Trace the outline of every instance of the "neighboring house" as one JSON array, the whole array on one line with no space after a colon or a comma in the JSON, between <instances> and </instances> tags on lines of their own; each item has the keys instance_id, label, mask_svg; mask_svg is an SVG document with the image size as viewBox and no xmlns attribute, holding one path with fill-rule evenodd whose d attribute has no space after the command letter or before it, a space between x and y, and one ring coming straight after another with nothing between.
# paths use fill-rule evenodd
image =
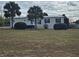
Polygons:
<instances>
[{"instance_id":1,"label":"neighboring house","mask_svg":"<svg viewBox=\"0 0 79 59\"><path fill-rule=\"evenodd\" d=\"M37 27L38 29L45 28L45 24L46 25L48 29L53 29L54 28L54 24L64 23L64 17L62 16L44 16L44 18L42 19L38 19L37 22ZM30 21L30 19L29 21L27 17L22 17L18 18L14 18L13 27L16 26L14 25L20 22L22 22L26 24L27 26L32 25L34 26L35 25L34 20Z\"/></svg>"}]
</instances>

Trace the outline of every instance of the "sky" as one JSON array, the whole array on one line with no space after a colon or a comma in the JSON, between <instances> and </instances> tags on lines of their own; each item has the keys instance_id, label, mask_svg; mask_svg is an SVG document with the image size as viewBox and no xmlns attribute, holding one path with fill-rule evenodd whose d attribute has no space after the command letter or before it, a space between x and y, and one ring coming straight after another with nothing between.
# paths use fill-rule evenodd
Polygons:
<instances>
[{"instance_id":1,"label":"sky","mask_svg":"<svg viewBox=\"0 0 79 59\"><path fill-rule=\"evenodd\" d=\"M16 1L16 3L20 6L21 10L20 8L21 14L20 18L21 17L23 17L27 16L27 12L29 8L35 5L36 6L40 6L43 11L44 12L45 12L50 16L51 14L51 16L55 15L59 15L66 14L67 17L71 19L71 21L75 21L75 20L79 19L79 2L77 1ZM0 10L4 10L3 9L3 6L9 1L0 1ZM1 11L0 12L1 14Z\"/></svg>"}]
</instances>

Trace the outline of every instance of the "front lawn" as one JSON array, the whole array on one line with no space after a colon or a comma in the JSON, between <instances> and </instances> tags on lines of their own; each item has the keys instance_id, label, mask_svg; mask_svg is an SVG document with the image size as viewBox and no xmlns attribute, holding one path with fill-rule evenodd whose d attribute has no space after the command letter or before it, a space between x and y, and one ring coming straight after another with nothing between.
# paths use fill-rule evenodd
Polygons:
<instances>
[{"instance_id":1,"label":"front lawn","mask_svg":"<svg viewBox=\"0 0 79 59\"><path fill-rule=\"evenodd\" d=\"M64 56L79 56L79 30L77 29L61 30L20 30L4 29L0 29L0 56L6 56L4 57L9 56L30 56L28 57L35 56L39 57L42 56L40 57L45 56L45 57L48 56L55 56L53 57L59 56L63 57Z\"/></svg>"}]
</instances>

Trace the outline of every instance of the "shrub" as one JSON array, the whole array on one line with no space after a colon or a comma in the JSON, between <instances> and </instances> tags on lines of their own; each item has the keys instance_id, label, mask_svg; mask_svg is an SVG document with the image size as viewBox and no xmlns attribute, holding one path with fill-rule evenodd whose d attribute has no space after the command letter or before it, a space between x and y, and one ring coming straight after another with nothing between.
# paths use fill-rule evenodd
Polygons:
<instances>
[{"instance_id":1,"label":"shrub","mask_svg":"<svg viewBox=\"0 0 79 59\"><path fill-rule=\"evenodd\" d=\"M0 26L10 26L10 20L8 19L4 19L4 18L0 16Z\"/></svg>"},{"instance_id":2,"label":"shrub","mask_svg":"<svg viewBox=\"0 0 79 59\"><path fill-rule=\"evenodd\" d=\"M20 22L18 24L17 22L14 26L14 29L26 29L26 27L27 27L25 23L21 22Z\"/></svg>"},{"instance_id":3,"label":"shrub","mask_svg":"<svg viewBox=\"0 0 79 59\"><path fill-rule=\"evenodd\" d=\"M4 20L4 18L0 16L0 26L3 26Z\"/></svg>"},{"instance_id":4,"label":"shrub","mask_svg":"<svg viewBox=\"0 0 79 59\"><path fill-rule=\"evenodd\" d=\"M55 24L54 27L55 30L64 29L68 29L68 28L67 24Z\"/></svg>"},{"instance_id":5,"label":"shrub","mask_svg":"<svg viewBox=\"0 0 79 59\"><path fill-rule=\"evenodd\" d=\"M10 19L5 19L4 26L10 26Z\"/></svg>"},{"instance_id":6,"label":"shrub","mask_svg":"<svg viewBox=\"0 0 79 59\"><path fill-rule=\"evenodd\" d=\"M36 27L33 25L27 25L27 27L25 28L30 29L34 29Z\"/></svg>"},{"instance_id":7,"label":"shrub","mask_svg":"<svg viewBox=\"0 0 79 59\"><path fill-rule=\"evenodd\" d=\"M0 22L0 26L4 25L2 24L4 23Z\"/></svg>"}]
</instances>

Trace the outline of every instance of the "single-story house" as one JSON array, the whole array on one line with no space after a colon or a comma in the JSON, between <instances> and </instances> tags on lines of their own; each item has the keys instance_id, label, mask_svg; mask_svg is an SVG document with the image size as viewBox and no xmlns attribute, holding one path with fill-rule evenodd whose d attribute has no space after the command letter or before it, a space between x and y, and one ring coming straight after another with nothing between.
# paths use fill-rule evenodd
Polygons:
<instances>
[{"instance_id":1,"label":"single-story house","mask_svg":"<svg viewBox=\"0 0 79 59\"><path fill-rule=\"evenodd\" d=\"M38 19L37 22L37 27L38 29L45 28L45 25L47 25L47 28L50 29L54 29L54 24L64 23L64 16L60 16L62 15L58 16L44 16L44 18L42 19ZM35 21L33 20L31 21L27 19L29 18L25 17L20 17L18 18L14 18L13 26L14 28L16 24L20 22L24 23L25 24L27 25L25 26L30 26L31 25L35 26Z\"/></svg>"}]
</instances>

